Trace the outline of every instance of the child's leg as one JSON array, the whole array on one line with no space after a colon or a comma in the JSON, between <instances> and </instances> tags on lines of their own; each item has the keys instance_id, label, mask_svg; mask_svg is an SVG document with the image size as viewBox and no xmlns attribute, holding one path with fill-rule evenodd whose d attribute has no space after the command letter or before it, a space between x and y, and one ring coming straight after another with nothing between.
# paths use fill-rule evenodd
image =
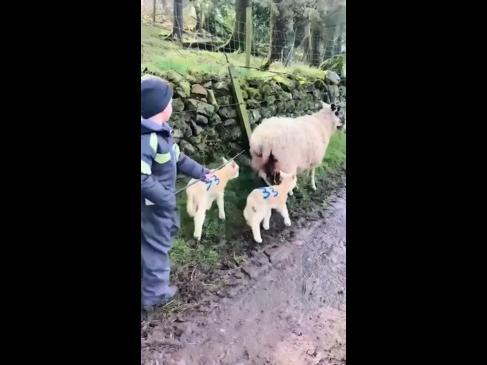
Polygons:
<instances>
[{"instance_id":1,"label":"child's leg","mask_svg":"<svg viewBox=\"0 0 487 365\"><path fill-rule=\"evenodd\" d=\"M174 223L170 212L159 214L155 214L154 210L161 208L153 206L149 207L143 205L141 215L141 260L142 268L141 272L142 276L142 305L146 307L159 304L163 300L172 294L169 284L170 268L169 252L172 246L172 240L171 233Z\"/></svg>"},{"instance_id":2,"label":"child's leg","mask_svg":"<svg viewBox=\"0 0 487 365\"><path fill-rule=\"evenodd\" d=\"M217 197L217 204L219 212L219 218L223 220L225 219L224 202L224 194L222 191Z\"/></svg>"}]
</instances>

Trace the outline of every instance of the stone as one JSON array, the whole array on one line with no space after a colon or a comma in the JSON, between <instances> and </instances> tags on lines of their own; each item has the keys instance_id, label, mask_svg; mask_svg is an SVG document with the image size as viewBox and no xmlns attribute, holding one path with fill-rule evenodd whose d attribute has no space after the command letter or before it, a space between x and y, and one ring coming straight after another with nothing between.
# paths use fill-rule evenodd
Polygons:
<instances>
[{"instance_id":1,"label":"stone","mask_svg":"<svg viewBox=\"0 0 487 365\"><path fill-rule=\"evenodd\" d=\"M203 128L195 123L194 121L191 121L191 128L193 132L193 135L197 136L201 134L203 132Z\"/></svg>"},{"instance_id":2,"label":"stone","mask_svg":"<svg viewBox=\"0 0 487 365\"><path fill-rule=\"evenodd\" d=\"M187 141L184 140L180 142L180 146L182 151L186 154L190 155L195 153L196 151L196 150L192 144Z\"/></svg>"},{"instance_id":3,"label":"stone","mask_svg":"<svg viewBox=\"0 0 487 365\"><path fill-rule=\"evenodd\" d=\"M247 101L247 106L250 108L258 108L260 107L260 103L256 100L254 99L250 99L248 100Z\"/></svg>"},{"instance_id":4,"label":"stone","mask_svg":"<svg viewBox=\"0 0 487 365\"><path fill-rule=\"evenodd\" d=\"M257 109L253 109L251 110L250 111L250 121L254 123L256 123L260 121L262 117L260 111Z\"/></svg>"},{"instance_id":5,"label":"stone","mask_svg":"<svg viewBox=\"0 0 487 365\"><path fill-rule=\"evenodd\" d=\"M276 82L284 91L289 92L295 88L297 86L296 85L295 81L284 77L279 75L274 77L273 80L277 81Z\"/></svg>"},{"instance_id":6,"label":"stone","mask_svg":"<svg viewBox=\"0 0 487 365\"><path fill-rule=\"evenodd\" d=\"M235 109L230 107L224 107L219 110L218 113L221 117L226 119L235 118L237 115L237 113Z\"/></svg>"},{"instance_id":7,"label":"stone","mask_svg":"<svg viewBox=\"0 0 487 365\"><path fill-rule=\"evenodd\" d=\"M201 125L207 125L208 123L208 118L206 116L199 114L196 117L196 123L200 124Z\"/></svg>"},{"instance_id":8,"label":"stone","mask_svg":"<svg viewBox=\"0 0 487 365\"><path fill-rule=\"evenodd\" d=\"M228 84L226 81L218 81L213 85L213 89L215 93L216 96L220 96L228 94L230 91Z\"/></svg>"},{"instance_id":9,"label":"stone","mask_svg":"<svg viewBox=\"0 0 487 365\"><path fill-rule=\"evenodd\" d=\"M332 85L338 85L340 82L340 78L336 72L329 70L327 72L326 70L325 80L327 84Z\"/></svg>"},{"instance_id":10,"label":"stone","mask_svg":"<svg viewBox=\"0 0 487 365\"><path fill-rule=\"evenodd\" d=\"M185 106L183 100L179 98L175 98L177 99L173 99L172 105L173 107L173 111L178 112L180 112L184 110Z\"/></svg>"},{"instance_id":11,"label":"stone","mask_svg":"<svg viewBox=\"0 0 487 365\"><path fill-rule=\"evenodd\" d=\"M199 84L195 84L191 86L191 92L192 96L194 94L200 96L204 96L206 99L206 97L208 94L207 90L201 85Z\"/></svg>"},{"instance_id":12,"label":"stone","mask_svg":"<svg viewBox=\"0 0 487 365\"><path fill-rule=\"evenodd\" d=\"M189 82L183 80L179 82L175 88L175 90L176 94L183 98L186 98L190 96L191 87Z\"/></svg>"},{"instance_id":13,"label":"stone","mask_svg":"<svg viewBox=\"0 0 487 365\"><path fill-rule=\"evenodd\" d=\"M222 120L220 116L219 115L215 113L209 119L210 124L214 126L220 125L222 122Z\"/></svg>"},{"instance_id":14,"label":"stone","mask_svg":"<svg viewBox=\"0 0 487 365\"><path fill-rule=\"evenodd\" d=\"M220 96L216 97L216 99L217 103L221 106L225 106L232 103L232 100L230 96L228 95L222 95L224 96Z\"/></svg>"},{"instance_id":15,"label":"stone","mask_svg":"<svg viewBox=\"0 0 487 365\"><path fill-rule=\"evenodd\" d=\"M212 105L196 99L187 99L186 102L187 110L190 111L195 111L200 114L202 114L206 116L208 116L212 115L215 111L215 107Z\"/></svg>"},{"instance_id":16,"label":"stone","mask_svg":"<svg viewBox=\"0 0 487 365\"><path fill-rule=\"evenodd\" d=\"M250 87L246 89L249 99L259 99L261 98L261 94L259 90L256 88L252 88Z\"/></svg>"},{"instance_id":17,"label":"stone","mask_svg":"<svg viewBox=\"0 0 487 365\"><path fill-rule=\"evenodd\" d=\"M232 126L237 124L237 120L232 118L232 119L225 120L223 124L224 127Z\"/></svg>"},{"instance_id":18,"label":"stone","mask_svg":"<svg viewBox=\"0 0 487 365\"><path fill-rule=\"evenodd\" d=\"M179 139L183 137L184 135L182 130L178 129L174 129L173 132L173 137Z\"/></svg>"},{"instance_id":19,"label":"stone","mask_svg":"<svg viewBox=\"0 0 487 365\"><path fill-rule=\"evenodd\" d=\"M183 80L183 76L176 72L177 71L169 70L167 73L167 80L176 84Z\"/></svg>"},{"instance_id":20,"label":"stone","mask_svg":"<svg viewBox=\"0 0 487 365\"><path fill-rule=\"evenodd\" d=\"M271 105L275 103L276 99L277 98L273 95L269 95L264 98L264 100L266 104L267 105Z\"/></svg>"}]
</instances>

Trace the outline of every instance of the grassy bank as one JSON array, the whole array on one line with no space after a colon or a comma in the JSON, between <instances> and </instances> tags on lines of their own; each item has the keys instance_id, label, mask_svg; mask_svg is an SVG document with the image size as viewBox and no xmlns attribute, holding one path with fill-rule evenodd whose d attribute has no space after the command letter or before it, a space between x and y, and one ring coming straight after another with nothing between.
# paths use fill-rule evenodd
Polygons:
<instances>
[{"instance_id":1,"label":"grassy bank","mask_svg":"<svg viewBox=\"0 0 487 365\"><path fill-rule=\"evenodd\" d=\"M170 33L170 29L161 26L143 22L141 25L141 43L143 47L143 59L141 65L143 69L147 68L151 72L157 73L172 70L184 75L190 72L204 72L212 74L227 74L227 62L224 53L218 52L212 52L195 49L182 49L178 42L166 41L163 38ZM324 74L320 69L310 67L304 64L297 64L286 68L279 63L271 64L270 71L284 72L322 78ZM239 69L241 75L251 77L266 77L274 75L276 73L265 72L249 69ZM245 53L227 53L230 63L236 66L240 66L245 65ZM253 67L259 67L265 62L264 58L252 56L250 66Z\"/></svg>"}]
</instances>

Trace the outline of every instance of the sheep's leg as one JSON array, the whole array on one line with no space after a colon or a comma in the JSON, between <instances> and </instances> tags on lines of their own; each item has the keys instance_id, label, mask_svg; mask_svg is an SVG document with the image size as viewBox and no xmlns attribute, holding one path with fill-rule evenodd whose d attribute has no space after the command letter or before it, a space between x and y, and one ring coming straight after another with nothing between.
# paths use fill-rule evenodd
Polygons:
<instances>
[{"instance_id":1,"label":"sheep's leg","mask_svg":"<svg viewBox=\"0 0 487 365\"><path fill-rule=\"evenodd\" d=\"M194 233L193 237L197 240L199 241L201 238L202 233L202 229L205 218L205 211L206 210L202 209L196 213L194 217L194 224L195 226Z\"/></svg>"},{"instance_id":2,"label":"sheep's leg","mask_svg":"<svg viewBox=\"0 0 487 365\"><path fill-rule=\"evenodd\" d=\"M270 208L269 210L264 218L263 228L264 230L268 230L270 227L270 220L272 212L272 211Z\"/></svg>"},{"instance_id":3,"label":"sheep's leg","mask_svg":"<svg viewBox=\"0 0 487 365\"><path fill-rule=\"evenodd\" d=\"M312 168L311 175L311 183L312 189L316 191L317 189L315 179L315 168Z\"/></svg>"},{"instance_id":4,"label":"sheep's leg","mask_svg":"<svg viewBox=\"0 0 487 365\"><path fill-rule=\"evenodd\" d=\"M281 214L284 219L284 222L286 226L291 226L291 223L288 211L286 205L283 206L278 208L277 209L280 214Z\"/></svg>"},{"instance_id":5,"label":"sheep's leg","mask_svg":"<svg viewBox=\"0 0 487 365\"><path fill-rule=\"evenodd\" d=\"M219 217L221 220L225 220L224 201L224 194L222 191L217 197L217 204L219 212Z\"/></svg>"}]
</instances>

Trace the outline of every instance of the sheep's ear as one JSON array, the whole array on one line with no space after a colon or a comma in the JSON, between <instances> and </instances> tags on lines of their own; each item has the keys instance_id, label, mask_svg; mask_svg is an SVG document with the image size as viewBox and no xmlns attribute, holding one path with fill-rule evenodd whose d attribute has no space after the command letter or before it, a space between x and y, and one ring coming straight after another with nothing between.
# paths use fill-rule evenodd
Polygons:
<instances>
[{"instance_id":1,"label":"sheep's ear","mask_svg":"<svg viewBox=\"0 0 487 365\"><path fill-rule=\"evenodd\" d=\"M288 174L280 170L279 171L280 176L284 178L290 176Z\"/></svg>"},{"instance_id":2,"label":"sheep's ear","mask_svg":"<svg viewBox=\"0 0 487 365\"><path fill-rule=\"evenodd\" d=\"M225 164L229 162L228 161L225 157L222 157L223 164L224 162Z\"/></svg>"}]
</instances>

